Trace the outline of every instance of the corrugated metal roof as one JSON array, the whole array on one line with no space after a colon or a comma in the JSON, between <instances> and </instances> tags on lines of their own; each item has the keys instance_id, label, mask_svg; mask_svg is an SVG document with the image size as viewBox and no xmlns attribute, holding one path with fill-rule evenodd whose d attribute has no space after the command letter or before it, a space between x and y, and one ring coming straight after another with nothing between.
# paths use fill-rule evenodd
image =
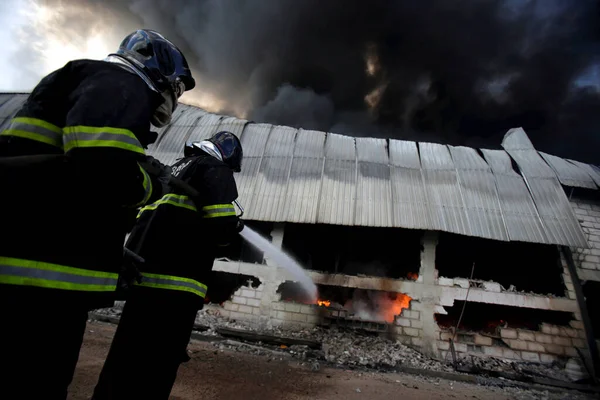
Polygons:
<instances>
[{"instance_id":1,"label":"corrugated metal roof","mask_svg":"<svg viewBox=\"0 0 600 400\"><path fill-rule=\"evenodd\" d=\"M28 98L28 95L24 94L0 94L0 130L6 128L10 120L16 113Z\"/></svg>"},{"instance_id":2,"label":"corrugated metal roof","mask_svg":"<svg viewBox=\"0 0 600 400\"><path fill-rule=\"evenodd\" d=\"M509 239L501 209L494 177L489 166L477 153L473 148L448 146L457 170L459 184L461 189L462 197L466 205L471 229L471 235L485 238L508 241Z\"/></svg>"},{"instance_id":3,"label":"corrugated metal roof","mask_svg":"<svg viewBox=\"0 0 600 400\"><path fill-rule=\"evenodd\" d=\"M317 222L341 225L353 225L356 197L357 163L354 137L335 134L329 134L325 143L325 161L321 195L319 200Z\"/></svg>"},{"instance_id":4,"label":"corrugated metal roof","mask_svg":"<svg viewBox=\"0 0 600 400\"><path fill-rule=\"evenodd\" d=\"M471 230L456 171L447 147L443 145L434 143L419 143L420 153L424 179L429 201L433 225L437 229L467 235L471 235Z\"/></svg>"},{"instance_id":5,"label":"corrugated metal roof","mask_svg":"<svg viewBox=\"0 0 600 400\"><path fill-rule=\"evenodd\" d=\"M286 206L287 188L290 177L291 166L294 149L294 145L297 129L283 126L273 126L268 139L260 167L255 183L255 187L251 213L253 219L268 221L284 221L287 213Z\"/></svg>"},{"instance_id":6,"label":"corrugated metal roof","mask_svg":"<svg viewBox=\"0 0 600 400\"><path fill-rule=\"evenodd\" d=\"M525 132L520 128L516 128L508 131L502 142L502 146L517 163L523 174L529 177L551 178L555 178L556 174L540 156L531 143Z\"/></svg>"},{"instance_id":7,"label":"corrugated metal roof","mask_svg":"<svg viewBox=\"0 0 600 400\"><path fill-rule=\"evenodd\" d=\"M159 130L159 141L148 152L169 165L182 156L185 140L204 140L220 130L230 130L240 136L244 149L243 171L235 175L241 202L245 206L247 219L350 225L387 226L446 231L501 240L506 239L531 242L552 243L586 247L585 238L556 176L565 184L592 187L592 181L600 186L600 171L594 166L545 154L539 155L522 129L513 129L506 134L503 144L516 161L526 181L512 169L510 158L505 151L484 150L485 162L474 149L428 143L352 137L264 124L256 124L230 117L211 114L194 107L180 104L170 126ZM26 98L27 94L0 94L0 124L13 116Z\"/></svg>"},{"instance_id":8,"label":"corrugated metal roof","mask_svg":"<svg viewBox=\"0 0 600 400\"><path fill-rule=\"evenodd\" d=\"M585 235L565 194L560 184L556 178L527 178L526 182L531 192L539 214L546 228L545 232L549 242L555 244L566 244L571 246L588 248L588 244Z\"/></svg>"},{"instance_id":9,"label":"corrugated metal roof","mask_svg":"<svg viewBox=\"0 0 600 400\"><path fill-rule=\"evenodd\" d=\"M191 134L194 129L198 124L201 118L207 113L189 106L187 107L178 107L173 117L173 123L162 129L162 133L155 144L150 146L148 150L149 154L159 159L165 164L170 165L183 156L183 150L184 144L188 141Z\"/></svg>"},{"instance_id":10,"label":"corrugated metal roof","mask_svg":"<svg viewBox=\"0 0 600 400\"><path fill-rule=\"evenodd\" d=\"M522 177L512 169L510 157L506 152L499 150L489 150L482 150L485 159L491 168L494 175L499 199L504 221L510 240L517 241L541 243L547 243L548 240L544 232L544 227L538 214L535 205L528 189Z\"/></svg>"},{"instance_id":11,"label":"corrugated metal roof","mask_svg":"<svg viewBox=\"0 0 600 400\"><path fill-rule=\"evenodd\" d=\"M528 136L523 129L519 127L520 128L513 128L508 130L504 137L502 142L502 146L506 149L517 150L535 150L535 148L530 140Z\"/></svg>"},{"instance_id":12,"label":"corrugated metal roof","mask_svg":"<svg viewBox=\"0 0 600 400\"><path fill-rule=\"evenodd\" d=\"M424 184L422 170L416 142L404 141L390 139L389 146L391 177L392 198L393 206L394 226L400 226L408 228L430 230L437 228L432 225L431 219L429 201L427 195L427 191Z\"/></svg>"},{"instance_id":13,"label":"corrugated metal roof","mask_svg":"<svg viewBox=\"0 0 600 400\"><path fill-rule=\"evenodd\" d=\"M550 243L561 244L567 243L572 246L587 247L587 242L583 231L577 220L568 200L553 170L549 167L535 150L528 149L524 150L515 148L522 146L524 141L523 136L529 141L523 129L512 129L504 138L502 145L517 163L534 200L539 215L544 225L546 235ZM518 139L512 139L513 135Z\"/></svg>"},{"instance_id":14,"label":"corrugated metal roof","mask_svg":"<svg viewBox=\"0 0 600 400\"><path fill-rule=\"evenodd\" d=\"M539 152L546 162L552 167L558 178L563 185L577 187L596 189L596 184L590 175L583 169L565 159L545 153Z\"/></svg>"},{"instance_id":15,"label":"corrugated metal roof","mask_svg":"<svg viewBox=\"0 0 600 400\"><path fill-rule=\"evenodd\" d=\"M234 175L237 184L240 203L243 205L248 219L252 217L253 209L254 193L256 185L256 181L262 158L270 132L273 126L270 124L251 124L246 126L244 132L240 138L244 152L244 157L242 163L242 168L240 173Z\"/></svg>"},{"instance_id":16,"label":"corrugated metal roof","mask_svg":"<svg viewBox=\"0 0 600 400\"><path fill-rule=\"evenodd\" d=\"M324 166L324 146L326 135L324 132L300 129L297 134L287 191L286 207L287 213L285 220L292 222L316 223L317 219L318 203L321 190L322 177Z\"/></svg>"},{"instance_id":17,"label":"corrugated metal roof","mask_svg":"<svg viewBox=\"0 0 600 400\"><path fill-rule=\"evenodd\" d=\"M224 117L221 121L217 131L228 131L234 134L240 138L243 132L244 128L248 121L231 117Z\"/></svg>"},{"instance_id":18,"label":"corrugated metal roof","mask_svg":"<svg viewBox=\"0 0 600 400\"><path fill-rule=\"evenodd\" d=\"M578 161L572 160L567 160L571 163L577 166L581 169L583 170L591 177L598 187L600 187L600 169L589 164L586 164Z\"/></svg>"},{"instance_id":19,"label":"corrugated metal roof","mask_svg":"<svg viewBox=\"0 0 600 400\"><path fill-rule=\"evenodd\" d=\"M205 140L211 137L219 131L219 126L224 116L212 114L207 113L207 114L202 115L200 120L194 126L189 136L188 140L193 141L200 141Z\"/></svg>"},{"instance_id":20,"label":"corrugated metal roof","mask_svg":"<svg viewBox=\"0 0 600 400\"><path fill-rule=\"evenodd\" d=\"M390 177L390 169L386 139L364 138L356 138L357 160L358 161L356 210L354 223L357 225L381 227L393 227L392 199Z\"/></svg>"}]
</instances>

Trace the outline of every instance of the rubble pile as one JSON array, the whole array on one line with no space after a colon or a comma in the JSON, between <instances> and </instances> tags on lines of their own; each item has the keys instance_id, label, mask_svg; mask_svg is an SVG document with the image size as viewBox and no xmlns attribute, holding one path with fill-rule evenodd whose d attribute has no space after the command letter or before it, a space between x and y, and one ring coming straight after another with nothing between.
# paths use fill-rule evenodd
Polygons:
<instances>
[{"instance_id":1,"label":"rubble pile","mask_svg":"<svg viewBox=\"0 0 600 400\"><path fill-rule=\"evenodd\" d=\"M328 328L317 327L308 329L287 330L277 327L261 329L249 323L227 319L221 315L218 309L206 308L198 313L196 321L197 326L203 328L195 333L204 336L219 337L218 328L240 329L245 331L297 339L308 339L321 343L321 350L316 350L298 345L271 345L259 342L250 344L241 340L221 339L214 344L221 350L227 349L268 356L273 359L294 358L309 364L313 369L318 368L319 362L326 362L347 367L361 367L384 370L406 367L417 369L454 372L451 356L444 361L438 361L427 357L402 343L366 332L335 326ZM488 357L460 357L457 361L460 366L471 368L475 371L490 371L515 375L544 378L567 382L572 382L564 363L542 364L512 361ZM115 304L113 307L94 311L98 314L119 317L122 310L122 304Z\"/></svg>"},{"instance_id":2,"label":"rubble pile","mask_svg":"<svg viewBox=\"0 0 600 400\"><path fill-rule=\"evenodd\" d=\"M524 376L525 377L535 377L568 382L572 382L565 367L565 362L557 362L550 364L542 364L527 362L520 362L501 359L490 357L474 357L462 357L457 360L459 365L472 368L476 371L491 371Z\"/></svg>"},{"instance_id":3,"label":"rubble pile","mask_svg":"<svg viewBox=\"0 0 600 400\"><path fill-rule=\"evenodd\" d=\"M220 316L217 310L204 310L199 312L196 320L199 325L209 326L210 330L200 333L207 335L217 335L215 328L222 327L259 331L273 335L287 337L309 339L322 343L322 350L318 352L308 352L312 356L338 365L351 366L361 366L380 369L388 369L402 365L418 369L453 370L448 366L424 356L420 353L398 342L358 331L334 327L328 329L318 327L301 330L285 330L278 328L259 330L254 327L238 322L234 322ZM307 356L307 349L302 346L291 346L285 349L295 357L303 358Z\"/></svg>"}]
</instances>

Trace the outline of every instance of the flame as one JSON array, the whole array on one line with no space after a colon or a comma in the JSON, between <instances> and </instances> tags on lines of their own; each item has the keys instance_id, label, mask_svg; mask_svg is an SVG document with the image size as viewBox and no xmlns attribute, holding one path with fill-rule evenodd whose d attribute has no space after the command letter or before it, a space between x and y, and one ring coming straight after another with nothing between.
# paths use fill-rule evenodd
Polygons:
<instances>
[{"instance_id":1,"label":"flame","mask_svg":"<svg viewBox=\"0 0 600 400\"><path fill-rule=\"evenodd\" d=\"M407 277L408 279L416 281L418 279L419 275L418 273L413 272L409 272L407 275Z\"/></svg>"},{"instance_id":2,"label":"flame","mask_svg":"<svg viewBox=\"0 0 600 400\"><path fill-rule=\"evenodd\" d=\"M382 312L382 316L385 321L389 323L393 323L395 319L395 316L400 315L403 309L409 308L411 299L408 295L398 293L395 299L389 299L386 305L383 301L381 305L383 309Z\"/></svg>"},{"instance_id":3,"label":"flame","mask_svg":"<svg viewBox=\"0 0 600 400\"><path fill-rule=\"evenodd\" d=\"M375 88L374 90L367 94L364 98L364 100L368 106L371 110L376 108L378 105L388 85L388 82L384 82L384 83Z\"/></svg>"},{"instance_id":4,"label":"flame","mask_svg":"<svg viewBox=\"0 0 600 400\"><path fill-rule=\"evenodd\" d=\"M380 68L380 63L379 56L377 50L377 46L371 42L367 47L365 55L366 73L370 76L375 76L379 72Z\"/></svg>"},{"instance_id":5,"label":"flame","mask_svg":"<svg viewBox=\"0 0 600 400\"><path fill-rule=\"evenodd\" d=\"M331 301L327 300L317 300L317 304L320 306L330 307L329 306L331 305Z\"/></svg>"}]
</instances>

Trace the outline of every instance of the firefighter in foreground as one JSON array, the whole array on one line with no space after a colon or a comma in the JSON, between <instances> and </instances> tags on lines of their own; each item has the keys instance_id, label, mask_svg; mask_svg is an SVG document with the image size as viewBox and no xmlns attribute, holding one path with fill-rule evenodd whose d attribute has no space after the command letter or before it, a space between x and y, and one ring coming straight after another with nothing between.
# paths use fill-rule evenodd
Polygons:
<instances>
[{"instance_id":1,"label":"firefighter in foreground","mask_svg":"<svg viewBox=\"0 0 600 400\"><path fill-rule=\"evenodd\" d=\"M144 149L157 138L150 130L150 124L159 127L168 125L180 94L196 85L184 56L176 46L155 31L139 30L124 38L118 51L104 60L74 60L42 79L34 89L7 129L0 133L0 175L3 188L0 204L3 213L0 252L0 298L2 321L0 332L0 368L2 375L0 398L64 399L76 365L86 325L88 310L112 304L122 261L128 214L161 196L161 179L167 178L169 170L157 162L152 162L162 170L158 178L150 176L140 165L149 161Z\"/></svg>"},{"instance_id":2,"label":"firefighter in foreground","mask_svg":"<svg viewBox=\"0 0 600 400\"><path fill-rule=\"evenodd\" d=\"M133 286L128 294L118 327L92 399L167 399L175 381L180 363L188 360L186 351L197 312L202 308L207 289L206 283L210 275L218 246L227 244L243 227L242 221L237 217L233 202L239 197L233 173L241 170L242 148L239 139L230 132L219 132L208 140L185 144L184 157L172 166L174 176L188 184L197 192L195 198L175 189L156 202L141 209L138 215L138 220L128 240L127 247L145 259L143 266L141 283Z\"/></svg>"}]
</instances>

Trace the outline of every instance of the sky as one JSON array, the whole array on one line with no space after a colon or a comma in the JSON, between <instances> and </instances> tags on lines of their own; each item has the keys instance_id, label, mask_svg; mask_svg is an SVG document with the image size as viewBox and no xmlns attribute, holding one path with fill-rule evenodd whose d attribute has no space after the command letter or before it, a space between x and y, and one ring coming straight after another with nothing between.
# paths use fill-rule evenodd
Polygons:
<instances>
[{"instance_id":1,"label":"sky","mask_svg":"<svg viewBox=\"0 0 600 400\"><path fill-rule=\"evenodd\" d=\"M512 127L523 127L539 150L582 161L599 163L600 127L600 2L596 0L422 0L418 1L354 0L81 0L1 0L0 5L0 37L6 61L0 65L0 91L29 91L48 73L77 58L101 59L116 49L122 37L140 26L159 30L184 50L198 83L197 88L185 94L182 101L202 108L251 120L360 136L384 137L498 149L504 133Z\"/></svg>"}]
</instances>

